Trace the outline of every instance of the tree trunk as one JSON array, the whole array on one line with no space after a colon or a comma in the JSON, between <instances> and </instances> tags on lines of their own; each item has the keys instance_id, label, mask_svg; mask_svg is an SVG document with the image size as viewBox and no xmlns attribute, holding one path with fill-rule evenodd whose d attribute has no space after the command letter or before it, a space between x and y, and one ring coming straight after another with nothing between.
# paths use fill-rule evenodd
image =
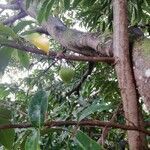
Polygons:
<instances>
[{"instance_id":1,"label":"tree trunk","mask_svg":"<svg viewBox=\"0 0 150 150\"><path fill-rule=\"evenodd\" d=\"M140 127L140 117L138 113L138 100L136 88L134 82L133 72L132 70L130 58L129 49L128 27L127 14L127 1L125 0L114 0L113 3L113 14L114 18L113 29L114 32L113 37L113 46L114 56L116 60L116 63L115 67L117 74L120 89L122 98L124 111L126 120L126 124L130 125L134 125L138 127ZM130 150L143 150L144 148L144 139L141 139L141 133L137 131L128 131L128 141Z\"/></svg>"}]
</instances>

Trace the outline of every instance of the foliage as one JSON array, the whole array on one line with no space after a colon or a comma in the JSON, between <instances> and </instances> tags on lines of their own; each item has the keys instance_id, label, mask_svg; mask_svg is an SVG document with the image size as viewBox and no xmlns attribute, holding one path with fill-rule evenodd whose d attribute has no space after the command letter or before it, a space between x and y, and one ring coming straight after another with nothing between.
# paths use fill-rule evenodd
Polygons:
<instances>
[{"instance_id":1,"label":"foliage","mask_svg":"<svg viewBox=\"0 0 150 150\"><path fill-rule=\"evenodd\" d=\"M40 89L36 94L35 92L35 94L30 101L29 108L29 117L31 122L33 126L40 128L43 126L41 125L44 125L45 116L47 109L48 103L48 99L46 94L45 91L44 91Z\"/></svg>"},{"instance_id":2,"label":"foliage","mask_svg":"<svg viewBox=\"0 0 150 150\"><path fill-rule=\"evenodd\" d=\"M33 54L29 54L22 51L1 46L0 49L0 68L1 78L8 76L12 79L10 83L2 82L1 80L0 89L0 125L11 123L24 123L29 122L29 117L32 124L36 125L36 130L32 128L26 129L12 129L0 130L0 149L3 148L18 150L17 149L25 150L32 149L43 149L41 150L53 149L57 150L62 149L81 149L86 150L90 148L93 149L102 149L102 147L96 143L100 136L102 129L95 127L80 127L80 131L78 126L66 126L51 128L41 127L45 121L72 120L79 121L89 119L97 119L103 121L109 121L120 103L120 94L116 76L112 66L108 65L108 64L96 63L91 74L90 74L82 85L79 92L75 92L68 96L67 93L79 83L87 68L88 64L81 62L57 61L46 57ZM0 40L7 42L11 39L15 40L19 40L26 37L29 33L33 33L35 28L38 27L42 20L47 20L49 16L56 16L61 18L68 26L72 27L76 23L75 19L83 26L89 30L98 31L105 31L112 30L112 2L109 0L88 0L75 0L26 0L26 7L28 8L34 2L38 2L39 5L37 21L27 20L28 19L21 20L12 25L11 28L0 24ZM130 25L144 25L150 22L150 4L148 0L128 0L128 6ZM111 148L118 149L120 141L126 139L126 133L118 129L114 129L109 132L106 141L106 149ZM73 79L68 84L64 84L59 77L59 72L62 66L67 66L73 68L75 72ZM58 51L61 49L60 45L49 37L48 37L54 50ZM116 117L116 122L123 124L125 119L121 112ZM148 114L144 111L144 119L148 121ZM20 71L21 73L21 77L16 77ZM36 117L32 116L34 111ZM146 28L145 33L150 29ZM24 77L25 73L29 74ZM13 81L13 79L17 79L17 81Z\"/></svg>"},{"instance_id":3,"label":"foliage","mask_svg":"<svg viewBox=\"0 0 150 150\"><path fill-rule=\"evenodd\" d=\"M70 22L75 23L71 21L76 18L80 21L82 26L86 27L91 30L98 31L103 31L112 30L113 13L112 10L112 1L110 0L89 0L87 4L87 0L43 0L45 1L39 0L40 2L40 6L38 14L38 21L41 23L43 19L48 19L48 16L58 16L60 17L67 22ZM143 25L149 24L150 20L150 4L149 0L138 0L134 1L132 0L128 0L128 7L129 25L140 25L145 26ZM28 8L29 6L32 2L36 2L36 0L27 0L27 4ZM67 13L69 17L64 17L66 16L65 14ZM75 13L75 17L73 17L74 15ZM149 32L149 27L148 30Z\"/></svg>"}]
</instances>

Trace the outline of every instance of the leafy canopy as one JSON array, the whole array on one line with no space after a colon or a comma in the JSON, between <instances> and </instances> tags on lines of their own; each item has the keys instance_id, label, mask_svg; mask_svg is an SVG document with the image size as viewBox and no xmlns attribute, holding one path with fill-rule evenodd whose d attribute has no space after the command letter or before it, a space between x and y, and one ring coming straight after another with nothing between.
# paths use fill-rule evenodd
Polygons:
<instances>
[{"instance_id":1,"label":"leafy canopy","mask_svg":"<svg viewBox=\"0 0 150 150\"><path fill-rule=\"evenodd\" d=\"M115 73L113 69L110 65L99 63L95 64L91 74L90 73L79 89L70 95L66 95L79 84L84 73L88 70L89 63L85 62L72 62L63 60L59 61L47 58L48 57L28 53L12 48L1 46L0 49L0 68L1 78L11 79L10 82L0 82L0 107L4 109L0 109L0 125L8 123L14 123L31 122L35 127L35 129L25 129L17 130L13 129L5 130L0 130L0 148L15 149L39 149L39 143L41 149L90 149L102 149L102 147L95 142L101 136L96 133L102 133L101 129L96 127L95 128L81 127L79 131L73 126L53 128L45 128L42 126L45 121L56 120L74 120L79 121L89 119L97 119L103 121L109 121L120 102L120 95L117 81ZM37 3L38 13L37 20L27 19L19 20L9 27L2 24L0 24L0 42L3 43L9 42L9 40L20 40L20 38L25 38L29 33L33 33L35 28L39 27L41 22L48 19L49 16L58 16L69 27L73 27L76 23L89 30L98 32L111 31L112 29L112 21L113 17L112 10L112 4L111 0L87 0L73 0L26 0L26 7L32 7L32 3ZM129 25L139 25L144 27L150 20L150 4L149 0L128 0L128 7ZM119 149L119 141L124 140L126 136L125 132L118 129L114 129L109 132L107 139L107 149L110 148ZM75 70L74 77L69 83L65 84L59 77L59 71L64 67L70 67ZM51 47L54 51L59 51L62 49L60 45L50 37L48 36ZM119 123L124 123L125 119L121 112L116 117L116 121ZM0 20L6 20L9 16L0 14ZM146 112L144 112L145 120L148 120L148 116ZM149 27L144 29L147 34L150 31Z\"/></svg>"}]
</instances>

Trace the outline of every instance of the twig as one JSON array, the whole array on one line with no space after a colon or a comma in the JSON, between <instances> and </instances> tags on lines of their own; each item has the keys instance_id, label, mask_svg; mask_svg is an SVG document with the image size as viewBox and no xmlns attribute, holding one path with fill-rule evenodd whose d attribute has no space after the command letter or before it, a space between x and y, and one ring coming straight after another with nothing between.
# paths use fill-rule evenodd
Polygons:
<instances>
[{"instance_id":1,"label":"twig","mask_svg":"<svg viewBox=\"0 0 150 150\"><path fill-rule=\"evenodd\" d=\"M33 63L33 62L29 65L29 69L33 68L32 67L40 62L46 58L41 58L41 59Z\"/></svg>"},{"instance_id":2,"label":"twig","mask_svg":"<svg viewBox=\"0 0 150 150\"><path fill-rule=\"evenodd\" d=\"M97 120L92 120L88 119L90 120L84 120L79 122L75 121L51 121L44 124L44 126L51 128L53 127L68 126L77 125L78 123L78 126L82 126L86 127L84 126L100 127L105 127L105 126L113 128L117 128L125 130L133 130L140 131L150 136L150 131L143 129L142 129L138 127L128 125L124 125L108 122L101 121ZM18 124L12 124L0 125L0 129L4 129L19 128L29 128L34 127L31 124L27 123L22 123ZM147 127L149 127L148 125Z\"/></svg>"},{"instance_id":3,"label":"twig","mask_svg":"<svg viewBox=\"0 0 150 150\"><path fill-rule=\"evenodd\" d=\"M110 128L107 127L109 126L105 126L102 131L101 137L98 139L98 143L102 144L103 146L105 144L105 140L108 134ZM111 123L114 123L117 115L120 110L120 109L122 105L122 103L119 104L119 105L112 116L112 118L110 120Z\"/></svg>"},{"instance_id":4,"label":"twig","mask_svg":"<svg viewBox=\"0 0 150 150\"><path fill-rule=\"evenodd\" d=\"M77 84L78 85L74 85L76 86L70 91L66 93L66 96L70 96L72 93L76 92L77 95L79 95L79 92L82 85L87 78L89 74L90 75L91 74L94 67L94 63L92 62L88 62L88 68L83 75L81 79Z\"/></svg>"},{"instance_id":5,"label":"twig","mask_svg":"<svg viewBox=\"0 0 150 150\"><path fill-rule=\"evenodd\" d=\"M53 61L41 74L36 78L39 80L39 78L47 72L56 62L57 61Z\"/></svg>"},{"instance_id":6,"label":"twig","mask_svg":"<svg viewBox=\"0 0 150 150\"><path fill-rule=\"evenodd\" d=\"M33 85L32 84L32 88L37 82L38 84L39 80L41 77L42 76L56 63L56 61L54 61L47 67L49 68L47 68L35 78L35 81ZM27 96L29 92L31 88L31 87L27 90Z\"/></svg>"}]
</instances>

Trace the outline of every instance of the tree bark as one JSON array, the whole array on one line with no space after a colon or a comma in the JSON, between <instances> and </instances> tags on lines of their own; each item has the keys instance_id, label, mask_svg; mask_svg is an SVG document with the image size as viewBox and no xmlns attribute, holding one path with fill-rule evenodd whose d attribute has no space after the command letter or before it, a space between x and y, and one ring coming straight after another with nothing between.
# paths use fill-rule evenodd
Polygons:
<instances>
[{"instance_id":1,"label":"tree bark","mask_svg":"<svg viewBox=\"0 0 150 150\"><path fill-rule=\"evenodd\" d=\"M113 14L114 18L113 23L113 32L114 30L113 37L113 48L114 56L116 59L116 63L115 67L117 74L120 89L122 98L124 111L126 119L126 124L129 125L133 124L138 127L140 127L139 119L140 120L138 113L138 100L136 88L134 82L133 72L132 70L130 58L129 49L128 27L127 14L127 1L125 0L114 0L113 3ZM128 138L129 148L132 150L143 150L144 148L144 139L141 139L141 133L137 131L128 131Z\"/></svg>"},{"instance_id":2,"label":"tree bark","mask_svg":"<svg viewBox=\"0 0 150 150\"><path fill-rule=\"evenodd\" d=\"M104 36L101 35L97 33L87 33L79 31L74 29L70 29L65 25L63 23L60 19L56 17L50 16L47 21L43 21L41 24L42 29L47 33L54 39L57 41L64 47L68 50L72 51L76 53L82 54L88 56L97 56L97 55L105 57L108 56L112 56L112 39L110 38L103 39ZM29 9L27 11L26 9L23 2L22 7L22 9L30 16L34 18L37 18L37 14L36 3L35 5L31 5Z\"/></svg>"}]
</instances>

